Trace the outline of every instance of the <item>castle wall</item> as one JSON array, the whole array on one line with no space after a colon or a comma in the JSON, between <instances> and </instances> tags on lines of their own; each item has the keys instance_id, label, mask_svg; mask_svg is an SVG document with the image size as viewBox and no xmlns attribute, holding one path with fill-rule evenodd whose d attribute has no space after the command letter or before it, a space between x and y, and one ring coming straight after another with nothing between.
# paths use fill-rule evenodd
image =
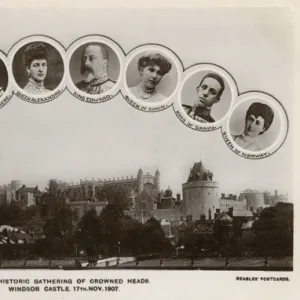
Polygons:
<instances>
[{"instance_id":1,"label":"castle wall","mask_svg":"<svg viewBox=\"0 0 300 300\"><path fill-rule=\"evenodd\" d=\"M75 202L70 202L66 204L69 209L76 212L78 219L81 219L85 213L89 210L94 209L99 216L106 204L105 202L97 202L81 201L77 201Z\"/></svg>"},{"instance_id":2,"label":"castle wall","mask_svg":"<svg viewBox=\"0 0 300 300\"><path fill-rule=\"evenodd\" d=\"M35 205L35 198L33 194L34 193L29 193L31 192L27 193L26 205L29 206Z\"/></svg>"},{"instance_id":3,"label":"castle wall","mask_svg":"<svg viewBox=\"0 0 300 300\"><path fill-rule=\"evenodd\" d=\"M180 207L176 208L162 209L157 209L152 211L151 214L155 219L159 220L166 219L174 221L172 220L180 220L181 215Z\"/></svg>"},{"instance_id":4,"label":"castle wall","mask_svg":"<svg viewBox=\"0 0 300 300\"><path fill-rule=\"evenodd\" d=\"M221 199L223 198L219 199L220 205L220 212L227 212L232 206L232 208L241 209L245 209L247 208L247 204L245 199L243 200L225 199Z\"/></svg>"},{"instance_id":5,"label":"castle wall","mask_svg":"<svg viewBox=\"0 0 300 300\"><path fill-rule=\"evenodd\" d=\"M192 182L188 182L182 185L183 189L183 209L184 217L191 216L194 220L198 220L202 214L206 214L205 215L207 219L210 215L213 219L216 209L220 209L219 194L218 183L209 181L194 181Z\"/></svg>"},{"instance_id":6,"label":"castle wall","mask_svg":"<svg viewBox=\"0 0 300 300\"><path fill-rule=\"evenodd\" d=\"M247 205L247 209L251 209L255 211L260 208L264 208L265 206L265 202L264 195L263 193L255 192L251 192L247 193L242 193L242 198L243 196L246 200Z\"/></svg>"}]
</instances>

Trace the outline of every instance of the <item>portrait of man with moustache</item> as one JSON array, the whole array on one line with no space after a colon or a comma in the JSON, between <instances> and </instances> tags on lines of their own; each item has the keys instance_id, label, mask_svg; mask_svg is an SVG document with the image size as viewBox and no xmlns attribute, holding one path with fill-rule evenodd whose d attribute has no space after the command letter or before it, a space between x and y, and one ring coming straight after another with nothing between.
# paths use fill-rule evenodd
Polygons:
<instances>
[{"instance_id":1,"label":"portrait of man with moustache","mask_svg":"<svg viewBox=\"0 0 300 300\"><path fill-rule=\"evenodd\" d=\"M83 80L82 80L76 84L76 87L83 92L90 94L101 94L106 92L110 90L114 86L116 82L109 78L108 73L108 66L109 62L108 55L108 49L102 44L94 43L90 43L85 46L81 56L81 75L83 76Z\"/></svg>"}]
</instances>

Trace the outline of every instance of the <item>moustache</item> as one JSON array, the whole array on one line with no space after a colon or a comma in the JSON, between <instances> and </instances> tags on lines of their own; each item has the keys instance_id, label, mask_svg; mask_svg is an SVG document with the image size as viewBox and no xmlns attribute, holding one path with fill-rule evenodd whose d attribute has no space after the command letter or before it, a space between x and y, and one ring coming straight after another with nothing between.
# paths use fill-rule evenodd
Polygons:
<instances>
[{"instance_id":1,"label":"moustache","mask_svg":"<svg viewBox=\"0 0 300 300\"><path fill-rule=\"evenodd\" d=\"M83 69L83 73L93 73L93 69L91 67L85 66Z\"/></svg>"}]
</instances>

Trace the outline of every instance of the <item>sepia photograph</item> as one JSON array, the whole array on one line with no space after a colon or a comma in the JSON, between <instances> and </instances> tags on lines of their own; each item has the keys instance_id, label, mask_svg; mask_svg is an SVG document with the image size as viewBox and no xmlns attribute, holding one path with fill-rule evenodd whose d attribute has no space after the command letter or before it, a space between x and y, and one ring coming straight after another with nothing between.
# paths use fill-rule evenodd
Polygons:
<instances>
[{"instance_id":1,"label":"sepia photograph","mask_svg":"<svg viewBox=\"0 0 300 300\"><path fill-rule=\"evenodd\" d=\"M294 92L295 73L293 12L286 8L219 8L192 7L183 9L167 8L104 9L62 7L55 9L1 8L0 25L15 24L17 29L3 36L2 52L6 53L17 85L11 100L0 111L0 272L0 294L10 300L23 297L35 300L61 298L146 299L189 299L229 297L233 299L294 299L297 278L298 242L296 232L298 212L296 202L296 132L295 119L296 104ZM55 101L33 105L19 99L19 89L38 98L58 88L60 92ZM47 34L48 40L34 39L25 40L36 28L37 23L41 34ZM52 39L65 49L65 53L50 43ZM202 120L209 130L202 133ZM67 76L64 90L60 82ZM20 12L26 21L20 22ZM90 105L106 101L102 105Z\"/></svg>"}]
</instances>

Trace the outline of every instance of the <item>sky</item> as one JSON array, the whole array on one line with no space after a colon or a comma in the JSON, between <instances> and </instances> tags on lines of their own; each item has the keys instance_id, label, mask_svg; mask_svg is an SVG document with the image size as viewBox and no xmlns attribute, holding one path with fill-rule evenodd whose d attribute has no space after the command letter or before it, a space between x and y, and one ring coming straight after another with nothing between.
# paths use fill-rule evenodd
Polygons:
<instances>
[{"instance_id":1,"label":"sky","mask_svg":"<svg viewBox=\"0 0 300 300\"><path fill-rule=\"evenodd\" d=\"M136 46L146 43L159 43L171 49L177 54L185 68L196 63L207 62L221 65L234 77L240 93L252 90L261 90L273 95L283 104L289 116L290 130L284 145L274 154L267 158L259 160L248 160L234 154L223 141L220 130L209 132L199 132L189 129L179 121L172 108L156 113L140 112L126 103L121 94L105 103L93 104L81 102L66 91L58 98L46 104L30 104L13 96L10 102L0 110L0 186L14 180L21 180L23 184L44 188L50 178L66 181L95 178L100 179L136 175L140 167L146 172L153 174L158 167L161 173L161 188L171 187L175 193L180 192L194 162L203 160L204 165L214 173L214 179L219 182L220 192L237 194L247 188L273 192L276 188L281 193L292 193L293 159L292 155L293 133L293 71L292 26L289 9L243 9L161 10L157 11L149 9L147 11L105 10L99 19L99 11L62 11L40 12L4 10L0 22L1 28L5 28L8 18L13 24L21 18L27 20L16 30L3 32L0 47L7 54L11 46L21 38L36 33L52 36L66 47L81 36L98 33L114 39L127 53ZM80 21L83 14L88 15L84 23ZM128 23L128 14L133 21ZM126 22L126 28L119 26Z\"/></svg>"}]
</instances>

